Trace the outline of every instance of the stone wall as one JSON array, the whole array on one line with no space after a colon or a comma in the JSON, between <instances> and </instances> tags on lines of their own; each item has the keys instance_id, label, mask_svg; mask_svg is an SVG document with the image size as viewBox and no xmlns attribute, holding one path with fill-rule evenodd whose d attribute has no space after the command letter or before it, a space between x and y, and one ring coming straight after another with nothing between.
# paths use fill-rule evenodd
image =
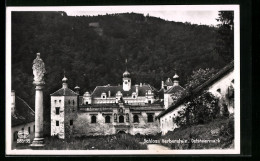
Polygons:
<instances>
[{"instance_id":1,"label":"stone wall","mask_svg":"<svg viewBox=\"0 0 260 161\"><path fill-rule=\"evenodd\" d=\"M228 90L230 86L234 87L234 78L234 71L233 71L229 73L222 78L215 82L215 83L208 87L208 91L212 93L214 95L219 98L219 106L223 108L223 103L226 103L229 113L233 113L234 111L234 100L233 98L229 99L227 99L227 96L229 91ZM169 131L173 131L177 126L174 122L174 118L178 115L178 111L179 111L186 107L182 104L175 109L170 112L169 112L162 117L160 119L160 127L162 134L163 135L164 135ZM221 109L222 111L224 110L222 109Z\"/></svg>"},{"instance_id":2,"label":"stone wall","mask_svg":"<svg viewBox=\"0 0 260 161\"><path fill-rule=\"evenodd\" d=\"M64 99L65 99L64 96L51 96L51 136L56 135L58 135L60 139L61 138L65 138L64 123L64 118L65 114L64 105L65 104ZM58 107L60 108L60 112L58 116L56 113L56 107ZM59 121L59 126L56 126L56 121Z\"/></svg>"},{"instance_id":3,"label":"stone wall","mask_svg":"<svg viewBox=\"0 0 260 161\"><path fill-rule=\"evenodd\" d=\"M68 138L72 136L73 135L74 127L74 123L77 118L77 113L78 107L77 109L78 101L77 96L66 96L65 99L65 116L64 121L65 133L65 137ZM71 122L72 120L72 124Z\"/></svg>"},{"instance_id":4,"label":"stone wall","mask_svg":"<svg viewBox=\"0 0 260 161\"><path fill-rule=\"evenodd\" d=\"M133 113L129 112L129 109L125 109L125 114L122 114L124 117L124 123L119 123L119 117L121 114L117 113L117 109L116 108L111 112L94 112L78 111L77 114L77 120L75 121L74 134L75 136L94 135L109 135L114 134L120 131L125 131L123 132L129 133L133 135L138 133L143 135L152 134L154 135L160 132L159 122L154 118L161 112L157 111L154 111L136 112ZM147 113L153 113L154 117L153 122L148 122L147 117ZM134 115L138 115L139 121L138 123L134 123L133 120ZM91 123L91 116L92 116L95 115L97 119L95 123ZM105 116L106 116L109 115L110 117L110 123L105 123ZM127 123L126 113L130 114L129 115L129 120ZM116 113L117 118L116 120L118 121L115 121L114 113Z\"/></svg>"},{"instance_id":5,"label":"stone wall","mask_svg":"<svg viewBox=\"0 0 260 161\"><path fill-rule=\"evenodd\" d=\"M223 112L224 109L222 108L225 108L227 107L229 113L231 114L234 113L234 97L229 97L229 93L232 92L231 89L232 87L234 90L234 71L232 71L219 80L209 87L209 92L210 92L214 95L219 98L219 105L222 109ZM224 107L225 105L226 107Z\"/></svg>"},{"instance_id":6,"label":"stone wall","mask_svg":"<svg viewBox=\"0 0 260 161\"><path fill-rule=\"evenodd\" d=\"M160 119L160 128L163 136L164 135L169 131L173 131L176 128L178 127L174 121L174 120L178 114L178 112L184 108L186 107L184 105L180 105L180 106L170 112L166 114L162 117Z\"/></svg>"},{"instance_id":7,"label":"stone wall","mask_svg":"<svg viewBox=\"0 0 260 161\"><path fill-rule=\"evenodd\" d=\"M22 125L15 126L11 128L11 134L12 146L13 148L13 146L17 141L17 133L22 130L22 128L27 131L29 132L29 137L31 141L32 142L34 138L35 132L35 122L29 122L31 123L27 123ZM29 130L29 126L30 128L30 133Z\"/></svg>"}]
</instances>

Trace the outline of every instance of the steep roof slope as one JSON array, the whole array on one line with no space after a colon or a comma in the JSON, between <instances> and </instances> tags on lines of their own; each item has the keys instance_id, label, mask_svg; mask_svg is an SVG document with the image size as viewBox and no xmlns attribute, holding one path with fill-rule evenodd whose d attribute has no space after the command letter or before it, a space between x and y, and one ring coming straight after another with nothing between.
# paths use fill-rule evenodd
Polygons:
<instances>
[{"instance_id":1,"label":"steep roof slope","mask_svg":"<svg viewBox=\"0 0 260 161\"><path fill-rule=\"evenodd\" d=\"M92 95L92 97L101 97L101 95L103 92L107 94L107 96L109 91L110 91L110 95L111 97L115 97L117 92L120 91L123 95L123 97L131 96L133 92L136 92L136 86L134 85L130 87L132 88L128 91L124 91L123 88L123 86L121 85L119 86L97 86L93 92ZM147 91L149 90L153 91L154 89L149 85L141 85L143 86L138 86L138 96L145 96Z\"/></svg>"},{"instance_id":2,"label":"steep roof slope","mask_svg":"<svg viewBox=\"0 0 260 161\"><path fill-rule=\"evenodd\" d=\"M31 107L22 99L20 97L16 96L15 99L15 110L13 114L12 113L11 123L12 127L28 123L36 121L35 120L35 114Z\"/></svg>"}]
</instances>

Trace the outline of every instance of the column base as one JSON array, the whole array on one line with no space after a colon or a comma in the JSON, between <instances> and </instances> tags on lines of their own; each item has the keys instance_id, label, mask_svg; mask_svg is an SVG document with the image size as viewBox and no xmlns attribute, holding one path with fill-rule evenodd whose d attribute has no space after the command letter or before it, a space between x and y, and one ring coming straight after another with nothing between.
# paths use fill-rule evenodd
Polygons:
<instances>
[{"instance_id":1,"label":"column base","mask_svg":"<svg viewBox=\"0 0 260 161\"><path fill-rule=\"evenodd\" d=\"M44 147L45 146L44 142L44 138L34 138L34 139L31 145L29 146L32 148L37 148Z\"/></svg>"}]
</instances>

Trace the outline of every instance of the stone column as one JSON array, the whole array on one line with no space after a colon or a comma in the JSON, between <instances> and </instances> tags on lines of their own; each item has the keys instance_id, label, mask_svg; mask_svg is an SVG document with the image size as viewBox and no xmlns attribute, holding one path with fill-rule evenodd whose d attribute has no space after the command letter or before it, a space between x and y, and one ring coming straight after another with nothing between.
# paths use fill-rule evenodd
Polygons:
<instances>
[{"instance_id":1,"label":"stone column","mask_svg":"<svg viewBox=\"0 0 260 161\"><path fill-rule=\"evenodd\" d=\"M44 146L43 129L43 90L42 92L45 83L43 77L45 72L45 67L43 62L41 58L40 57L40 53L37 53L37 56L33 63L33 68L34 80L33 84L36 86L35 99L35 137L31 145L29 146L34 147L40 147Z\"/></svg>"}]
</instances>

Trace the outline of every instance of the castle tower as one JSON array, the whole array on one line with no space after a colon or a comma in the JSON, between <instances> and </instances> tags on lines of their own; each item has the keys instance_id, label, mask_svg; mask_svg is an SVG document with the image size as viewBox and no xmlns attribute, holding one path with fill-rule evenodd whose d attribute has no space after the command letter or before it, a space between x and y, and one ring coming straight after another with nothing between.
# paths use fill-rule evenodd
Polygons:
<instances>
[{"instance_id":1,"label":"castle tower","mask_svg":"<svg viewBox=\"0 0 260 161\"><path fill-rule=\"evenodd\" d=\"M76 119L77 115L78 103L78 94L70 89L68 87L68 82L67 84L68 79L64 76L62 80L62 88L52 94L51 95L51 136L57 135L59 138L64 139L70 137L73 133L73 123Z\"/></svg>"},{"instance_id":2,"label":"castle tower","mask_svg":"<svg viewBox=\"0 0 260 161\"><path fill-rule=\"evenodd\" d=\"M179 77L175 72L175 75L173 77L173 86L179 86Z\"/></svg>"},{"instance_id":3,"label":"castle tower","mask_svg":"<svg viewBox=\"0 0 260 161\"><path fill-rule=\"evenodd\" d=\"M127 58L125 64L126 62L126 69L124 73L123 74L123 90L125 91L129 91L131 88L131 81L130 74L127 70Z\"/></svg>"},{"instance_id":4,"label":"castle tower","mask_svg":"<svg viewBox=\"0 0 260 161\"><path fill-rule=\"evenodd\" d=\"M130 73L126 70L123 74L123 90L125 91L129 91L131 88L131 82Z\"/></svg>"}]
</instances>

